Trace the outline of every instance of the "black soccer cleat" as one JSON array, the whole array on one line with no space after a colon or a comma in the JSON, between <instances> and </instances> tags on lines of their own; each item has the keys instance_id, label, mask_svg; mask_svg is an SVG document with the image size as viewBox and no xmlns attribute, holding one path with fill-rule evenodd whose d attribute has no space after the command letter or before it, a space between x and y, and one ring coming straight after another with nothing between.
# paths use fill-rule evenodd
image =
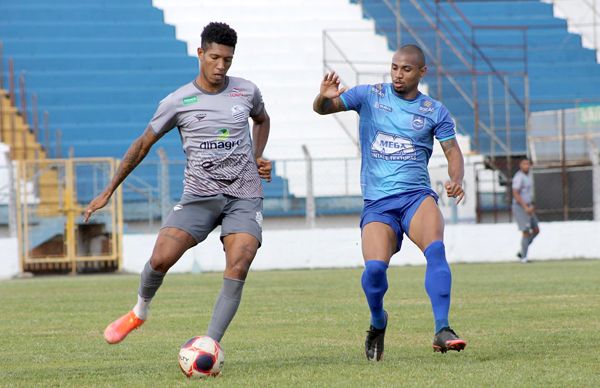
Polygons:
<instances>
[{"instance_id":1,"label":"black soccer cleat","mask_svg":"<svg viewBox=\"0 0 600 388\"><path fill-rule=\"evenodd\" d=\"M368 360L373 361L379 361L383 358L384 350L384 339L387 326L388 315L386 311L384 310L386 321L386 326L382 329L377 329L371 325L367 333L365 344L365 354Z\"/></svg>"},{"instance_id":2,"label":"black soccer cleat","mask_svg":"<svg viewBox=\"0 0 600 388\"><path fill-rule=\"evenodd\" d=\"M459 338L457 334L449 327L446 327L442 329L435 335L433 343L433 348L434 352L438 352L445 353L449 350L454 350L459 352L465 348L467 344L463 339Z\"/></svg>"}]
</instances>

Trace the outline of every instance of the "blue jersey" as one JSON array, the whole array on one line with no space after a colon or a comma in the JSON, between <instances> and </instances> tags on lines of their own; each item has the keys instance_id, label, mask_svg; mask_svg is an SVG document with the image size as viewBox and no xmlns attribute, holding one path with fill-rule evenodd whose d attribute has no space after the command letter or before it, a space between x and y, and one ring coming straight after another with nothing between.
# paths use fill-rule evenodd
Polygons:
<instances>
[{"instance_id":1,"label":"blue jersey","mask_svg":"<svg viewBox=\"0 0 600 388\"><path fill-rule=\"evenodd\" d=\"M359 126L362 160L361 169L361 186L364 199L375 200L392 195L431 187L427 165L433 150L433 138L444 141L455 137L455 126L448 111L440 102L420 93L414 100L404 100L395 93L391 84L378 84L376 85L359 85L342 94L341 98L347 110L354 110L360 114Z\"/></svg>"}]
</instances>

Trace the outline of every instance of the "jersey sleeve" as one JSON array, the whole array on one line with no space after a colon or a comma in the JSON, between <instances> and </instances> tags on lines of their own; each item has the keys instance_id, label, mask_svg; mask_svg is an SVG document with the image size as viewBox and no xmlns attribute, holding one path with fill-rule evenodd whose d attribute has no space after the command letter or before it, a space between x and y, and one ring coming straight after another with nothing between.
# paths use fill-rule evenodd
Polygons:
<instances>
[{"instance_id":1,"label":"jersey sleeve","mask_svg":"<svg viewBox=\"0 0 600 388\"><path fill-rule=\"evenodd\" d=\"M252 98L252 108L250 112L250 117L255 117L263 113L264 109L264 102L259 88L255 85L254 86L254 90Z\"/></svg>"},{"instance_id":2,"label":"jersey sleeve","mask_svg":"<svg viewBox=\"0 0 600 388\"><path fill-rule=\"evenodd\" d=\"M438 141L442 142L456 137L455 124L448 110L442 105L439 111L437 124L434 130L434 135Z\"/></svg>"},{"instance_id":3,"label":"jersey sleeve","mask_svg":"<svg viewBox=\"0 0 600 388\"><path fill-rule=\"evenodd\" d=\"M346 110L354 110L359 112L368 94L369 85L358 85L348 90L340 95L340 97L345 106Z\"/></svg>"},{"instance_id":4,"label":"jersey sleeve","mask_svg":"<svg viewBox=\"0 0 600 388\"><path fill-rule=\"evenodd\" d=\"M516 173L512 181L512 189L514 190L518 190L518 192L521 188L523 183L522 174Z\"/></svg>"},{"instance_id":5,"label":"jersey sleeve","mask_svg":"<svg viewBox=\"0 0 600 388\"><path fill-rule=\"evenodd\" d=\"M172 94L170 94L161 101L150 122L149 125L156 134L166 133L172 129L176 126L176 107L173 101Z\"/></svg>"}]
</instances>

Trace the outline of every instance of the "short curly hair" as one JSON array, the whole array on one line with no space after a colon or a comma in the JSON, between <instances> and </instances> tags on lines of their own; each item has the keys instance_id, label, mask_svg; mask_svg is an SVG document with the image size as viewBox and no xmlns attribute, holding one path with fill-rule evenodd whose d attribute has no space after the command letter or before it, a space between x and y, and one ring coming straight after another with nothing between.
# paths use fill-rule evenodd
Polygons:
<instances>
[{"instance_id":1,"label":"short curly hair","mask_svg":"<svg viewBox=\"0 0 600 388\"><path fill-rule=\"evenodd\" d=\"M224 23L216 22L210 22L203 30L201 36L201 46L205 51L211 43L215 43L235 48L237 41L237 34L235 30L231 28L228 24Z\"/></svg>"}]
</instances>

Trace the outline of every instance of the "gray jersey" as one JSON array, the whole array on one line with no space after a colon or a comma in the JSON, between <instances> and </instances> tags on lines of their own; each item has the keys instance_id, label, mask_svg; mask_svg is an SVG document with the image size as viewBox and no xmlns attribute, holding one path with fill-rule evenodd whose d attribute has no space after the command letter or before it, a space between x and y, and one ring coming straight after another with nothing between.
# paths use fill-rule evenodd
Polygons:
<instances>
[{"instance_id":1,"label":"gray jersey","mask_svg":"<svg viewBox=\"0 0 600 388\"><path fill-rule=\"evenodd\" d=\"M533 183L532 179L529 174L525 174L520 170L513 176L512 186L513 190L517 190L517 191L525 203L531 204L533 199ZM513 197L513 203L517 203L515 199Z\"/></svg>"},{"instance_id":2,"label":"gray jersey","mask_svg":"<svg viewBox=\"0 0 600 388\"><path fill-rule=\"evenodd\" d=\"M249 117L255 117L263 112L264 106L259 89L250 81L235 77L227 77L225 86L220 92L212 93L202 90L195 81L188 83L169 95L161 101L149 125L157 133L166 133L176 126L179 131L187 161L184 177L184 194L192 194L202 196L225 194L240 198L254 198L263 196L261 184L253 154L249 125Z\"/></svg>"}]
</instances>

